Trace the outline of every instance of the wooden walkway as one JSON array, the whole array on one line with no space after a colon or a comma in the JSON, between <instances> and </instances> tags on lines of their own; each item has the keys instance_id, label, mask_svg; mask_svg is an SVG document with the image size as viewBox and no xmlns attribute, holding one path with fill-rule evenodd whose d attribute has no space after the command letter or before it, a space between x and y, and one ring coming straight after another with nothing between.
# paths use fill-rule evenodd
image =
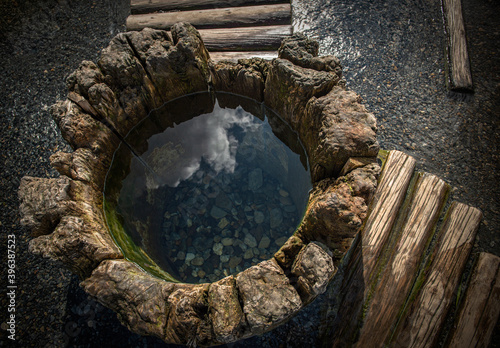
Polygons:
<instances>
[{"instance_id":1,"label":"wooden walkway","mask_svg":"<svg viewBox=\"0 0 500 348\"><path fill-rule=\"evenodd\" d=\"M448 201L450 186L432 174L415 172L415 159L401 152L391 151L387 157L370 213L347 265L340 289L339 308L327 316L327 346L340 347L434 347L441 338L446 342L445 347L483 347L487 345L500 313L500 283L499 272L500 258L490 254L480 254L466 294L462 290L462 277L482 216L480 211L461 203ZM441 337L450 308L461 301L460 310L446 338Z\"/></svg>"},{"instance_id":2,"label":"wooden walkway","mask_svg":"<svg viewBox=\"0 0 500 348\"><path fill-rule=\"evenodd\" d=\"M146 27L167 30L176 22L187 21L198 29L207 48L210 52L213 60L227 59L236 60L242 58L259 57L270 59L277 57L277 51L283 38L292 35L291 14L291 8L289 0L197 0L131 0L131 13L126 22L127 30L141 30Z\"/></svg>"}]
</instances>

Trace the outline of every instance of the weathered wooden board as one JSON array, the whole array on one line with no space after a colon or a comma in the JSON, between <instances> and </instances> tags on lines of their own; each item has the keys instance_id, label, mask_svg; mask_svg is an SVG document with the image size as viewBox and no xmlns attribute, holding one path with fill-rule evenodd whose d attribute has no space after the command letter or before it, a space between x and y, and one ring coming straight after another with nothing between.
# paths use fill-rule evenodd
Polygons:
<instances>
[{"instance_id":1,"label":"weathered wooden board","mask_svg":"<svg viewBox=\"0 0 500 348\"><path fill-rule=\"evenodd\" d=\"M348 271L341 286L340 293L343 297L340 301L340 307L335 319L328 329L331 331L333 347L342 347L349 346L356 331L364 300L369 291L370 279L375 269L376 264L392 229L400 208L405 198L415 167L415 159L399 151L391 151L384 166L378 187L371 205L371 211L360 236L360 240L357 245L347 267Z\"/></svg>"},{"instance_id":2,"label":"weathered wooden board","mask_svg":"<svg viewBox=\"0 0 500 348\"><path fill-rule=\"evenodd\" d=\"M207 49L210 51L262 51L277 50L284 38L290 36L292 31L291 25L286 25L282 26L267 26L240 28L218 29L203 29L199 31Z\"/></svg>"},{"instance_id":3,"label":"weathered wooden board","mask_svg":"<svg viewBox=\"0 0 500 348\"><path fill-rule=\"evenodd\" d=\"M499 317L500 309L500 257L486 253L481 253L475 267L474 272L465 296L464 302L458 315L458 319L447 348L459 348L488 347L492 333Z\"/></svg>"},{"instance_id":4,"label":"weathered wooden board","mask_svg":"<svg viewBox=\"0 0 500 348\"><path fill-rule=\"evenodd\" d=\"M229 61L236 62L240 59L247 59L255 57L264 59L271 60L278 57L277 51L247 51L245 52L210 52L210 56L213 61L220 61L224 60Z\"/></svg>"},{"instance_id":5,"label":"weathered wooden board","mask_svg":"<svg viewBox=\"0 0 500 348\"><path fill-rule=\"evenodd\" d=\"M379 187L373 201L373 207L362 233L363 275L367 280L374 267L383 246L396 219L399 210L407 192L408 187L415 168L416 161L411 157L399 151L391 151L384 166L380 181Z\"/></svg>"},{"instance_id":6,"label":"weathered wooden board","mask_svg":"<svg viewBox=\"0 0 500 348\"><path fill-rule=\"evenodd\" d=\"M473 85L466 39L465 27L462 13L461 0L442 0L445 25L448 43L447 53L448 59L447 80L450 90L469 91L473 91Z\"/></svg>"},{"instance_id":7,"label":"weathered wooden board","mask_svg":"<svg viewBox=\"0 0 500 348\"><path fill-rule=\"evenodd\" d=\"M278 3L288 3L291 1L279 0L131 0L131 14L150 13L158 11L186 11L190 10L214 8L236 7L243 6L264 5Z\"/></svg>"},{"instance_id":8,"label":"weathered wooden board","mask_svg":"<svg viewBox=\"0 0 500 348\"><path fill-rule=\"evenodd\" d=\"M389 347L420 348L433 347L438 338L453 298L454 292L458 284L467 260L469 256L482 215L479 210L461 203L453 202L451 206L439 235L438 244L429 270L414 300L408 304L396 330L394 336L394 340L390 343Z\"/></svg>"},{"instance_id":9,"label":"weathered wooden board","mask_svg":"<svg viewBox=\"0 0 500 348\"><path fill-rule=\"evenodd\" d=\"M188 22L198 29L244 27L259 26L282 25L291 24L291 7L289 3L286 4L265 5L259 6L233 7L226 8L160 13L153 13L132 15L127 18L126 24L127 30L141 30L147 27L165 30L169 30L172 25L178 22Z\"/></svg>"},{"instance_id":10,"label":"weathered wooden board","mask_svg":"<svg viewBox=\"0 0 500 348\"><path fill-rule=\"evenodd\" d=\"M373 293L368 296L372 303L365 302L365 308L369 305L369 310L365 316L364 323L361 329L360 335L355 347L383 347L384 343L390 334L391 330L399 315L413 284L426 247L435 228L436 223L442 210L450 187L444 181L433 175L425 173L419 177L414 192L400 236L392 254L388 260L387 265L380 276L380 280Z\"/></svg>"}]
</instances>

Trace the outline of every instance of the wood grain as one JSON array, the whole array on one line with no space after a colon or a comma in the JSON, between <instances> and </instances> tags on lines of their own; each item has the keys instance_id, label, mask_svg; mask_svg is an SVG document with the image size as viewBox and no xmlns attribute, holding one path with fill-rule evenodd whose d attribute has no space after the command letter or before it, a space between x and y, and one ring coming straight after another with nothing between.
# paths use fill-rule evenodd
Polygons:
<instances>
[{"instance_id":1,"label":"wood grain","mask_svg":"<svg viewBox=\"0 0 500 348\"><path fill-rule=\"evenodd\" d=\"M479 210L461 203L453 202L440 233L437 247L429 270L417 295L412 303L408 303L405 315L401 318L399 326L396 330L395 338L389 347L422 348L434 346L441 330L448 310L453 300L453 294L458 284L473 244L482 215Z\"/></svg>"},{"instance_id":2,"label":"wood grain","mask_svg":"<svg viewBox=\"0 0 500 348\"><path fill-rule=\"evenodd\" d=\"M382 347L399 315L418 273L419 266L426 246L432 234L446 199L449 186L436 176L425 173L418 180L416 186L402 230L401 235L387 264L373 293L370 297L372 298L368 313L365 317L365 323L361 330L360 337L354 347ZM365 307L369 304L365 303Z\"/></svg>"},{"instance_id":3,"label":"wood grain","mask_svg":"<svg viewBox=\"0 0 500 348\"><path fill-rule=\"evenodd\" d=\"M465 27L462 13L461 0L442 0L444 15L444 19L448 42L448 83L451 90L460 90L473 91L473 85L466 39Z\"/></svg>"},{"instance_id":4,"label":"wood grain","mask_svg":"<svg viewBox=\"0 0 500 348\"><path fill-rule=\"evenodd\" d=\"M223 61L221 60L236 62L240 59L249 59L255 57L264 59L271 60L278 57L277 51L243 51L239 52L238 51L234 52L210 52L210 58L214 61Z\"/></svg>"},{"instance_id":5,"label":"wood grain","mask_svg":"<svg viewBox=\"0 0 500 348\"><path fill-rule=\"evenodd\" d=\"M355 249L347 267L348 271L340 288L340 307L337 315L329 329L333 337L331 342L333 347L342 347L349 346L356 331L364 302L369 290L371 277L374 272L376 264L383 250L385 243L388 239L401 206L405 198L415 167L415 159L399 151L391 151L384 166L378 187L373 199L370 212L360 236L360 240Z\"/></svg>"},{"instance_id":6,"label":"wood grain","mask_svg":"<svg viewBox=\"0 0 500 348\"><path fill-rule=\"evenodd\" d=\"M241 28L219 29L207 29L199 30L201 36L206 46L209 51L262 51L277 50L283 39L291 35L292 29L291 25L284 25L282 26L268 26Z\"/></svg>"},{"instance_id":7,"label":"wood grain","mask_svg":"<svg viewBox=\"0 0 500 348\"><path fill-rule=\"evenodd\" d=\"M224 8L162 13L153 13L132 15L127 18L126 24L127 30L141 30L147 27L156 29L169 30L172 25L178 22L188 22L198 29L243 27L264 25L266 26L291 24L291 7L289 3L283 4Z\"/></svg>"},{"instance_id":8,"label":"wood grain","mask_svg":"<svg viewBox=\"0 0 500 348\"><path fill-rule=\"evenodd\" d=\"M290 3L290 1L282 0L131 0L131 14L150 13L158 11L183 11L201 9L217 8L234 7L245 6L262 5L278 3Z\"/></svg>"},{"instance_id":9,"label":"wood grain","mask_svg":"<svg viewBox=\"0 0 500 348\"><path fill-rule=\"evenodd\" d=\"M500 257L486 253L481 253L475 268L468 288L465 297L464 302L458 315L458 319L453 332L451 338L448 348L459 348L488 347L490 342L491 336L499 317L500 309Z\"/></svg>"}]
</instances>

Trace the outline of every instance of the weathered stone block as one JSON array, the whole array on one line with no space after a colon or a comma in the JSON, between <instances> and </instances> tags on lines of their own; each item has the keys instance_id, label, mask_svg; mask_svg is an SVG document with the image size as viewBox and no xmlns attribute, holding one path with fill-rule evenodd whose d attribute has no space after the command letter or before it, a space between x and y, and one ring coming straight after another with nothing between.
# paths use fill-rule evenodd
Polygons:
<instances>
[{"instance_id":1,"label":"weathered stone block","mask_svg":"<svg viewBox=\"0 0 500 348\"><path fill-rule=\"evenodd\" d=\"M313 182L323 178L337 176L350 157L374 157L378 155L379 147L376 137L376 119L360 102L360 98L356 93L344 90L342 87L336 86L326 95L319 98L311 98L305 109L303 126L307 128L299 131L302 141L307 147L310 158Z\"/></svg>"},{"instance_id":2,"label":"weathered stone block","mask_svg":"<svg viewBox=\"0 0 500 348\"><path fill-rule=\"evenodd\" d=\"M89 148L95 155L103 154L107 156L111 156L118 142L116 137L110 129L100 122L95 120L88 114L83 112L81 108L71 101L65 100L57 103L51 107L51 114L59 128L63 137L70 145L73 149L82 148Z\"/></svg>"},{"instance_id":3,"label":"weathered stone block","mask_svg":"<svg viewBox=\"0 0 500 348\"><path fill-rule=\"evenodd\" d=\"M126 260L108 260L101 263L99 267L95 269L91 276L80 284L86 292L95 297L99 302L117 312L119 320L134 332L145 335L154 335L160 338L164 338L164 332L169 314L169 309L166 304L166 300L175 288L175 284L166 282L153 277L141 270L134 264Z\"/></svg>"},{"instance_id":4,"label":"weathered stone block","mask_svg":"<svg viewBox=\"0 0 500 348\"><path fill-rule=\"evenodd\" d=\"M102 260L110 258L122 258L121 253L109 234L100 209L102 205L102 194L91 187L80 182L76 182L66 177L55 179L44 179L24 177L20 186L19 193L21 204L22 223L31 227L36 238L30 241L30 251L52 259L61 261L82 278L87 277Z\"/></svg>"},{"instance_id":5,"label":"weathered stone block","mask_svg":"<svg viewBox=\"0 0 500 348\"><path fill-rule=\"evenodd\" d=\"M281 248L275 253L274 257L280 266L285 270L289 270L294 262L295 258L299 252L305 245L303 241L297 236L294 235L289 238Z\"/></svg>"},{"instance_id":6,"label":"weathered stone block","mask_svg":"<svg viewBox=\"0 0 500 348\"><path fill-rule=\"evenodd\" d=\"M299 295L275 260L271 259L260 263L240 273L236 277L236 284L243 302L243 309L252 334L261 334L275 327L295 315L302 306L302 302Z\"/></svg>"},{"instance_id":7,"label":"weathered stone block","mask_svg":"<svg viewBox=\"0 0 500 348\"><path fill-rule=\"evenodd\" d=\"M33 236L39 236L45 234L51 233L61 218L67 210L66 202L69 200L70 180L68 177L64 177L50 179L30 177L26 176L22 178L19 189L21 224L31 228Z\"/></svg>"},{"instance_id":8,"label":"weathered stone block","mask_svg":"<svg viewBox=\"0 0 500 348\"><path fill-rule=\"evenodd\" d=\"M298 66L285 59L275 59L272 63L266 82L264 96L265 94L265 103L279 114L296 130L302 129L304 120L301 116L309 99L314 96L318 97L325 96L337 83L341 78L334 73L314 70ZM299 134L302 140L302 134Z\"/></svg>"},{"instance_id":9,"label":"weathered stone block","mask_svg":"<svg viewBox=\"0 0 500 348\"><path fill-rule=\"evenodd\" d=\"M209 313L216 341L220 343L224 343L233 342L239 339L243 336L246 324L245 318L238 298L238 293L234 277L230 276L211 284L208 296L208 304L210 309Z\"/></svg>"},{"instance_id":10,"label":"weathered stone block","mask_svg":"<svg viewBox=\"0 0 500 348\"><path fill-rule=\"evenodd\" d=\"M170 294L167 304L169 312L164 339L168 342L192 346L198 345L203 346L213 342L213 333L208 311L208 304L207 300L209 284L177 284L174 291Z\"/></svg>"},{"instance_id":11,"label":"weathered stone block","mask_svg":"<svg viewBox=\"0 0 500 348\"><path fill-rule=\"evenodd\" d=\"M158 93L158 97L164 102L183 95L197 91L206 91L208 87L207 81L211 78L208 66L209 55L198 32L189 23L178 23L171 27L173 43L170 39L166 31L147 28L139 32L128 32L127 36L130 45L139 59Z\"/></svg>"},{"instance_id":12,"label":"weathered stone block","mask_svg":"<svg viewBox=\"0 0 500 348\"><path fill-rule=\"evenodd\" d=\"M306 68L308 68L320 71L334 72L337 76L342 77L342 70L339 59L331 55L318 57L318 52L319 46L317 42L308 38L304 35L300 33L297 33L292 36L283 40L278 51L279 58L286 59L296 65Z\"/></svg>"},{"instance_id":13,"label":"weathered stone block","mask_svg":"<svg viewBox=\"0 0 500 348\"><path fill-rule=\"evenodd\" d=\"M264 93L265 81L269 65L267 61L256 58L252 60L242 60L237 63L225 62L220 62L216 63L211 66L212 80L214 87L216 91L224 91L243 95L258 101L263 101L264 97Z\"/></svg>"},{"instance_id":14,"label":"weathered stone block","mask_svg":"<svg viewBox=\"0 0 500 348\"><path fill-rule=\"evenodd\" d=\"M66 80L67 89L71 92L75 92L83 97L88 98L88 90L94 85L103 81L104 77L98 66L93 62L85 60L80 63L78 68L74 72L70 74Z\"/></svg>"},{"instance_id":15,"label":"weathered stone block","mask_svg":"<svg viewBox=\"0 0 500 348\"><path fill-rule=\"evenodd\" d=\"M298 236L309 241L320 241L334 251L334 261L338 261L347 251L351 245L354 238L359 231L366 216L369 201L376 187L377 178L380 168L377 164L372 164L356 169L347 175L336 180L330 179L323 180L318 183L311 194L305 217L298 231Z\"/></svg>"},{"instance_id":16,"label":"weathered stone block","mask_svg":"<svg viewBox=\"0 0 500 348\"><path fill-rule=\"evenodd\" d=\"M83 148L77 148L73 153L58 152L52 155L50 158L51 165L61 174L69 177L74 180L84 182L97 190L102 191L106 174L108 170L110 163L109 157L96 155L89 149Z\"/></svg>"},{"instance_id":17,"label":"weathered stone block","mask_svg":"<svg viewBox=\"0 0 500 348\"><path fill-rule=\"evenodd\" d=\"M292 273L298 278L296 287L304 303L308 303L320 294L324 293L328 284L336 272L336 268L333 263L331 252L327 251L327 247L316 242L311 242L301 250L294 263L292 269Z\"/></svg>"}]
</instances>

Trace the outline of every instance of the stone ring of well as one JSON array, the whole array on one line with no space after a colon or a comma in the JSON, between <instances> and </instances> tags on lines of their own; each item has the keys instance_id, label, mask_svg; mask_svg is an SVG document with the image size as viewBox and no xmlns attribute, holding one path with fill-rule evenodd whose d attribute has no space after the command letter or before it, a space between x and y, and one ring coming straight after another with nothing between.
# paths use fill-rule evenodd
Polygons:
<instances>
[{"instance_id":1,"label":"stone ring of well","mask_svg":"<svg viewBox=\"0 0 500 348\"><path fill-rule=\"evenodd\" d=\"M298 34L284 40L279 50L279 58L269 61L256 58L241 60L237 63L211 61L198 32L189 23L177 23L169 32L149 29L118 34L103 51L97 64L85 60L67 79L69 98L54 104L51 112L64 138L74 150L70 153L58 152L51 156L50 162L61 175L57 178L23 177L19 191L22 223L32 229L34 238L30 242L30 251L45 257L60 261L80 277L82 287L100 302L118 313L119 320L131 330L142 335L155 335L169 343L206 346L227 343L268 331L287 320L326 289L340 260L351 245L367 213L367 206L375 189L380 168L376 161L378 150L375 118L361 105L359 96L345 88L338 59L332 56L318 57L318 43ZM119 140L114 132L125 134L152 110L177 97L198 91L206 91L209 87L249 97L264 103L281 115L299 135L308 155L313 185L305 216L297 230L273 257L239 273L209 284L189 284L169 282L153 276L125 258L109 233L102 211L104 180Z\"/></svg>"}]
</instances>

